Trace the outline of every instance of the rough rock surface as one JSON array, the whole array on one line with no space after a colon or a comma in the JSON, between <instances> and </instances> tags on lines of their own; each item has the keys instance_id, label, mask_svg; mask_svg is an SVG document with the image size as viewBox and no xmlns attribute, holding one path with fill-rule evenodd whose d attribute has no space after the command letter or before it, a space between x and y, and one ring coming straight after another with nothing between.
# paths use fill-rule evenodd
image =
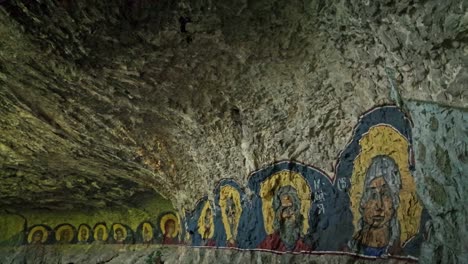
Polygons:
<instances>
[{"instance_id":1,"label":"rough rock surface","mask_svg":"<svg viewBox=\"0 0 468 264\"><path fill-rule=\"evenodd\" d=\"M314 165L332 175L337 157L351 137L353 127L363 112L377 105L393 102L404 105L413 118L417 166L415 175L419 196L433 219L429 241L423 250L424 262L466 262L466 187L466 121L468 69L468 2L456 0L351 1L345 0L282 1L278 0L190 1L111 0L107 1L0 1L0 208L73 209L86 207L101 208L129 203L137 195L152 189L168 198L180 209L191 209L197 199L211 193L219 179L231 177L244 184L250 172L278 160L291 159ZM416 100L446 104L448 111L435 106L422 107L410 102ZM449 114L451 107L463 109L452 118Z\"/></svg>"},{"instance_id":2,"label":"rough rock surface","mask_svg":"<svg viewBox=\"0 0 468 264\"><path fill-rule=\"evenodd\" d=\"M419 194L432 219L432 223L426 228L430 231L427 243L423 244L421 256L421 263L468 263L468 231L467 227L468 211L465 205L468 201L468 184L467 180L468 164L468 111L419 102L412 102L407 104L414 121L413 133L416 162L416 170L414 174Z\"/></svg>"},{"instance_id":3,"label":"rough rock surface","mask_svg":"<svg viewBox=\"0 0 468 264\"><path fill-rule=\"evenodd\" d=\"M173 246L169 247L133 247L112 246L108 246L40 247L24 247L19 250L13 249L9 252L7 248L0 251L0 260L4 263L63 263L86 264L108 263L111 264L148 264L157 262L150 262L149 257L152 253L158 251L162 254L161 259L167 264L213 263L214 259L218 263L312 263L317 264L324 263L351 263L355 264L368 263L414 263L414 260L388 259L382 259L378 260L370 258L366 259L348 255L306 255L284 254L280 255L257 251L241 251L226 249L190 248Z\"/></svg>"},{"instance_id":4,"label":"rough rock surface","mask_svg":"<svg viewBox=\"0 0 468 264\"><path fill-rule=\"evenodd\" d=\"M31 2L11 1L2 3L0 18L2 22L1 54L2 174L2 204L51 207L59 201L97 206L124 200L141 186L152 187L172 199L180 207L186 206L214 187L214 183L221 178L234 178L244 182L250 171L279 159L297 159L320 167L332 174L332 164L347 141L358 116L374 105L390 101L387 66L395 70L394 77L405 99L433 100L455 106L466 106L467 52L466 35L468 24L465 1L313 1L232 1L225 3L206 1L172 3L168 1L108 1L98 4L91 1ZM19 198L25 190L31 195ZM76 188L81 192L69 192Z\"/></svg>"}]
</instances>

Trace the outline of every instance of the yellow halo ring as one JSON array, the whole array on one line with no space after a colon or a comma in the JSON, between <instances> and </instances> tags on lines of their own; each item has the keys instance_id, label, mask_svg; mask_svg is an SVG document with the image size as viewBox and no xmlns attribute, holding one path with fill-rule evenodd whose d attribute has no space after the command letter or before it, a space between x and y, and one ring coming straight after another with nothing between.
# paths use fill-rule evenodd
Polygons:
<instances>
[{"instance_id":1,"label":"yellow halo ring","mask_svg":"<svg viewBox=\"0 0 468 264\"><path fill-rule=\"evenodd\" d=\"M154 233L152 225L148 222L144 222L142 225L141 230L141 236L143 239L144 233L145 232L143 232L145 228L145 227L150 230L150 240L154 238Z\"/></svg>"},{"instance_id":2,"label":"yellow halo ring","mask_svg":"<svg viewBox=\"0 0 468 264\"><path fill-rule=\"evenodd\" d=\"M103 229L103 241L107 241L109 233L108 235L108 232L107 227L103 224L99 224L95 226L93 232L93 237L95 241L98 241L97 235L97 231L100 229Z\"/></svg>"},{"instance_id":3,"label":"yellow halo ring","mask_svg":"<svg viewBox=\"0 0 468 264\"><path fill-rule=\"evenodd\" d=\"M73 227L69 224L66 224L62 225L57 228L56 227L55 236L56 241L60 241L60 235L63 230L67 229L69 230L71 235L68 241L66 242L71 242L73 239L75 235L74 230L73 232Z\"/></svg>"},{"instance_id":4,"label":"yellow halo ring","mask_svg":"<svg viewBox=\"0 0 468 264\"><path fill-rule=\"evenodd\" d=\"M277 190L285 186L291 186L297 191L298 197L301 203L300 211L303 217L302 233L305 234L309 231L309 214L312 203L311 200L311 190L309 185L301 174L287 170L284 170L274 174L261 183L260 194L262 201L262 209L266 234L271 234L275 231L273 226L275 215L273 207L273 201Z\"/></svg>"},{"instance_id":5,"label":"yellow halo ring","mask_svg":"<svg viewBox=\"0 0 468 264\"><path fill-rule=\"evenodd\" d=\"M211 228L207 238L204 239L209 239L213 238L214 234L214 210L212 209L209 201L205 201L205 203L202 209L200 216L198 220L198 231L199 233L202 237L206 230L205 225L205 218L207 210L210 209L212 213L212 215L210 219L209 220L210 224L209 222Z\"/></svg>"},{"instance_id":6,"label":"yellow halo ring","mask_svg":"<svg viewBox=\"0 0 468 264\"><path fill-rule=\"evenodd\" d=\"M39 225L34 227L29 231L28 238L28 243L31 244L32 242L32 238L33 234L37 231L42 231L43 235L41 242L41 243L45 243L46 242L49 235L49 233L45 226Z\"/></svg>"},{"instance_id":7,"label":"yellow halo ring","mask_svg":"<svg viewBox=\"0 0 468 264\"><path fill-rule=\"evenodd\" d=\"M88 226L84 225L80 225L78 229L77 235L78 239L78 241L82 242L84 241L88 241L90 236L90 228ZM81 230L82 230L85 229L87 233L86 239L84 240L81 239Z\"/></svg>"},{"instance_id":8,"label":"yellow halo ring","mask_svg":"<svg viewBox=\"0 0 468 264\"><path fill-rule=\"evenodd\" d=\"M219 204L220 204L222 219L226 234L226 238L227 240L234 239L232 233L232 231L228 222L228 218L225 212L225 211L227 204L227 199L232 196L235 206L236 204L236 210L235 214L236 220L237 225L235 227L237 230L242 211L240 194L238 190L235 188L229 185L225 185L221 187L220 192Z\"/></svg>"},{"instance_id":9,"label":"yellow halo ring","mask_svg":"<svg viewBox=\"0 0 468 264\"><path fill-rule=\"evenodd\" d=\"M400 225L400 241L401 245L417 234L419 231L420 220L422 211L422 206L417 196L415 183L409 168L408 140L395 129L388 125L379 125L370 128L368 132L362 136L359 142L361 149L359 155L355 158L351 182L350 197L353 216L353 222L356 233L359 229L358 223L361 216L359 211L360 201L363 194L365 177L367 170L370 166L373 158L380 155L385 155L390 157L395 161L398 166L400 174L402 186L399 195L400 201L397 215Z\"/></svg>"},{"instance_id":10,"label":"yellow halo ring","mask_svg":"<svg viewBox=\"0 0 468 264\"><path fill-rule=\"evenodd\" d=\"M177 216L175 214L171 213L167 213L161 217L160 223L160 227L163 234L163 236L166 232L165 225L168 220L173 220L175 224L175 226L174 230L172 234L169 235L173 238L174 238L178 235L180 227L179 221Z\"/></svg>"},{"instance_id":11,"label":"yellow halo ring","mask_svg":"<svg viewBox=\"0 0 468 264\"><path fill-rule=\"evenodd\" d=\"M113 232L113 236L114 240L116 240L117 242L115 235L116 237L116 229L120 228L123 232L123 240L121 241L125 241L127 238L127 229L121 224L113 224L112 228Z\"/></svg>"}]
</instances>

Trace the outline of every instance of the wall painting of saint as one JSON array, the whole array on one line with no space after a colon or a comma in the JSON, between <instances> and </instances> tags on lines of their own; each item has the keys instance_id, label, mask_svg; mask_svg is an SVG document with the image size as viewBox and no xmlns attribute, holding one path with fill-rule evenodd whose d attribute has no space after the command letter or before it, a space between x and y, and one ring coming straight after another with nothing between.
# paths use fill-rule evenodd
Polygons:
<instances>
[{"instance_id":1,"label":"wall painting of saint","mask_svg":"<svg viewBox=\"0 0 468 264\"><path fill-rule=\"evenodd\" d=\"M131 229L127 226L123 224L117 223L112 224L111 233L112 242L116 244L129 244L133 243L133 233Z\"/></svg>"},{"instance_id":2,"label":"wall painting of saint","mask_svg":"<svg viewBox=\"0 0 468 264\"><path fill-rule=\"evenodd\" d=\"M93 233L94 243L101 244L103 244L107 242L109 236L107 227L105 223L99 223L97 224L96 224L93 230Z\"/></svg>"},{"instance_id":3,"label":"wall painting of saint","mask_svg":"<svg viewBox=\"0 0 468 264\"><path fill-rule=\"evenodd\" d=\"M203 246L215 246L216 244L214 237L215 228L214 223L214 219L213 210L211 205L209 201L205 201L201 211L200 217L199 217L197 225L198 232L201 236Z\"/></svg>"},{"instance_id":4,"label":"wall painting of saint","mask_svg":"<svg viewBox=\"0 0 468 264\"><path fill-rule=\"evenodd\" d=\"M57 226L55 229L55 240L60 244L68 244L73 242L75 238L75 228L69 224L64 224Z\"/></svg>"},{"instance_id":5,"label":"wall painting of saint","mask_svg":"<svg viewBox=\"0 0 468 264\"><path fill-rule=\"evenodd\" d=\"M163 244L179 244L179 236L181 233L181 228L179 219L177 215L171 212L163 214L160 218L160 228L163 235L162 245Z\"/></svg>"},{"instance_id":6,"label":"wall painting of saint","mask_svg":"<svg viewBox=\"0 0 468 264\"><path fill-rule=\"evenodd\" d=\"M258 246L258 248L279 251L292 251L296 252L313 250L310 246L304 242L303 236L308 233L309 227L309 213L311 206L311 188L302 175L295 172L285 170L275 174L266 179L261 185L260 194L262 201L262 207L265 229L267 236Z\"/></svg>"},{"instance_id":7,"label":"wall painting of saint","mask_svg":"<svg viewBox=\"0 0 468 264\"><path fill-rule=\"evenodd\" d=\"M354 161L354 166L351 181L350 197L351 201L351 209L353 213L353 223L355 227L355 234L348 244L349 248L353 251L365 255L373 256L394 255L401 255L404 244L419 233L422 206L417 196L415 183L409 168L409 144L407 139L391 126L379 125L370 128L368 132L363 136L359 142L361 150Z\"/></svg>"},{"instance_id":8,"label":"wall painting of saint","mask_svg":"<svg viewBox=\"0 0 468 264\"><path fill-rule=\"evenodd\" d=\"M88 244L90 241L92 237L91 234L91 228L86 224L81 224L78 229L78 235L77 233L78 239L78 244Z\"/></svg>"},{"instance_id":9,"label":"wall painting of saint","mask_svg":"<svg viewBox=\"0 0 468 264\"><path fill-rule=\"evenodd\" d=\"M47 227L43 225L37 225L30 228L27 237L28 244L35 245L39 245L44 244L48 241L50 232L50 228Z\"/></svg>"},{"instance_id":10,"label":"wall painting of saint","mask_svg":"<svg viewBox=\"0 0 468 264\"><path fill-rule=\"evenodd\" d=\"M138 242L148 244L150 244L154 242L154 230L153 225L149 222L143 222L138 226L137 230L138 238Z\"/></svg>"},{"instance_id":11,"label":"wall painting of saint","mask_svg":"<svg viewBox=\"0 0 468 264\"><path fill-rule=\"evenodd\" d=\"M237 237L239 223L242 212L241 199L241 195L237 189L230 185L224 185L220 187L219 200L219 204L221 211L222 222L223 224L226 236L226 246L231 247L236 247L237 245L236 241Z\"/></svg>"}]
</instances>

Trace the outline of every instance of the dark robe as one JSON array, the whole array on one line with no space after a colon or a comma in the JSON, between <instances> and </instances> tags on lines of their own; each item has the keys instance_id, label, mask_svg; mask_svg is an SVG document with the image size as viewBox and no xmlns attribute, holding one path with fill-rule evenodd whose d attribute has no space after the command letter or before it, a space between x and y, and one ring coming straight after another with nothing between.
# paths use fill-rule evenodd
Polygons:
<instances>
[{"instance_id":1,"label":"dark robe","mask_svg":"<svg viewBox=\"0 0 468 264\"><path fill-rule=\"evenodd\" d=\"M164 236L163 239L162 244L179 244L178 238L177 237L173 238L170 236Z\"/></svg>"}]
</instances>

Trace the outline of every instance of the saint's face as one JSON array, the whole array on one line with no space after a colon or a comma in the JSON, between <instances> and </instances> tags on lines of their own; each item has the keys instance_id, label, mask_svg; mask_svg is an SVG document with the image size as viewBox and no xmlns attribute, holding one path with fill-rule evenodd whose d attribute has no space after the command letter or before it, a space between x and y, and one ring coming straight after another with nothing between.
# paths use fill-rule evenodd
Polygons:
<instances>
[{"instance_id":1,"label":"saint's face","mask_svg":"<svg viewBox=\"0 0 468 264\"><path fill-rule=\"evenodd\" d=\"M87 239L87 230L84 228L82 228L80 232L80 236L82 241L88 240Z\"/></svg>"},{"instance_id":2,"label":"saint's face","mask_svg":"<svg viewBox=\"0 0 468 264\"><path fill-rule=\"evenodd\" d=\"M293 200L290 195L286 194L284 194L280 197L281 199L281 212L280 216L281 220L286 221L294 221L295 219L295 214L293 206Z\"/></svg>"},{"instance_id":3,"label":"saint's face","mask_svg":"<svg viewBox=\"0 0 468 264\"><path fill-rule=\"evenodd\" d=\"M123 231L119 228L115 230L116 234L116 239L117 241L121 241L124 240L123 233Z\"/></svg>"},{"instance_id":4,"label":"saint's face","mask_svg":"<svg viewBox=\"0 0 468 264\"><path fill-rule=\"evenodd\" d=\"M60 237L60 241L63 242L68 242L70 239L70 230L66 229L64 229L61 233Z\"/></svg>"},{"instance_id":5,"label":"saint's face","mask_svg":"<svg viewBox=\"0 0 468 264\"><path fill-rule=\"evenodd\" d=\"M365 223L374 228L379 228L385 226L392 219L394 212L394 207L390 189L384 178L382 176L376 178L370 182L365 191L368 198L368 200L362 205L363 209L363 219Z\"/></svg>"},{"instance_id":6,"label":"saint's face","mask_svg":"<svg viewBox=\"0 0 468 264\"><path fill-rule=\"evenodd\" d=\"M288 194L282 194L280 198L281 200L281 206L284 207L291 207L293 205L293 201L291 196Z\"/></svg>"},{"instance_id":7,"label":"saint's face","mask_svg":"<svg viewBox=\"0 0 468 264\"><path fill-rule=\"evenodd\" d=\"M205 218L204 217L205 226L209 227L210 226L210 222L212 215L211 209L208 208L206 211Z\"/></svg>"},{"instance_id":8,"label":"saint's face","mask_svg":"<svg viewBox=\"0 0 468 264\"><path fill-rule=\"evenodd\" d=\"M170 220L168 220L168 222L166 224L166 236L168 237L172 235L175 229L175 225L174 221Z\"/></svg>"},{"instance_id":9,"label":"saint's face","mask_svg":"<svg viewBox=\"0 0 468 264\"><path fill-rule=\"evenodd\" d=\"M103 241L103 238L104 232L102 228L99 228L97 231L97 240L99 241Z\"/></svg>"},{"instance_id":10,"label":"saint's face","mask_svg":"<svg viewBox=\"0 0 468 264\"><path fill-rule=\"evenodd\" d=\"M43 232L38 230L39 231L35 231L33 235L33 243L37 244L42 243L43 236Z\"/></svg>"}]
</instances>

